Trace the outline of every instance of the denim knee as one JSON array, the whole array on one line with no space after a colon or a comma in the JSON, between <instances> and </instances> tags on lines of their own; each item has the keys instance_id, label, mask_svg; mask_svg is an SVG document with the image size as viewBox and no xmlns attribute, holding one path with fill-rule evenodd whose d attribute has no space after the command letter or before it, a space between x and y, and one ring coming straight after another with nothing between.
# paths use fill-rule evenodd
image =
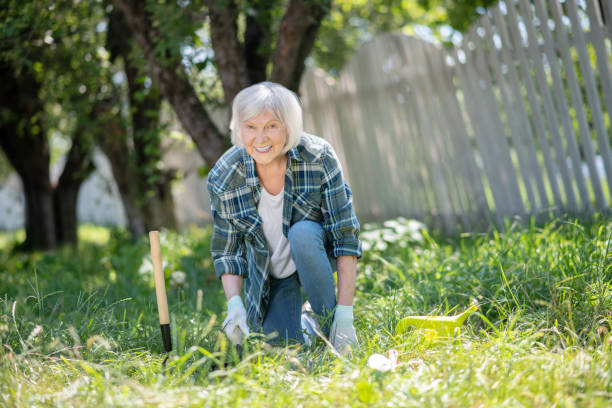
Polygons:
<instances>
[{"instance_id":1,"label":"denim knee","mask_svg":"<svg viewBox=\"0 0 612 408\"><path fill-rule=\"evenodd\" d=\"M289 228L288 239L292 250L298 250L305 248L312 248L313 244L317 246L317 249L325 249L324 240L325 242L325 233L322 227L319 223L312 221L304 220L296 223Z\"/></svg>"}]
</instances>

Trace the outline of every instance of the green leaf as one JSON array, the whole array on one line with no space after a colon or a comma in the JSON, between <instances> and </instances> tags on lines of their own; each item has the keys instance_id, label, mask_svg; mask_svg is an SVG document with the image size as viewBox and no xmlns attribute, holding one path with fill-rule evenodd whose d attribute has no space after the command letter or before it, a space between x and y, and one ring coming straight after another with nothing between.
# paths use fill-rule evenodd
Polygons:
<instances>
[{"instance_id":1,"label":"green leaf","mask_svg":"<svg viewBox=\"0 0 612 408\"><path fill-rule=\"evenodd\" d=\"M369 404L375 403L379 398L379 394L375 391L373 386L368 382L364 380L357 383L356 386L356 391L358 399L363 402Z\"/></svg>"},{"instance_id":2,"label":"green leaf","mask_svg":"<svg viewBox=\"0 0 612 408\"><path fill-rule=\"evenodd\" d=\"M205 179L210 171L212 169L207 165L205 164L197 168L198 175L203 179Z\"/></svg>"}]
</instances>

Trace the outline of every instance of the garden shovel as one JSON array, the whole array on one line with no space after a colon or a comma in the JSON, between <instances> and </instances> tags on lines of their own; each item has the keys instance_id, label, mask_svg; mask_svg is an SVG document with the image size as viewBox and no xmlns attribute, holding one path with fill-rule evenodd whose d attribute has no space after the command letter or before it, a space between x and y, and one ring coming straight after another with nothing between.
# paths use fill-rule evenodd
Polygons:
<instances>
[{"instance_id":1,"label":"garden shovel","mask_svg":"<svg viewBox=\"0 0 612 408\"><path fill-rule=\"evenodd\" d=\"M149 233L151 253L155 284L158 310L160 326L164 348L167 354L162 364L164 368L168 358L168 354L172 349L169 314L168 307L165 284L165 280L163 271L160 244L159 235L159 231L150 231Z\"/></svg>"}]
</instances>

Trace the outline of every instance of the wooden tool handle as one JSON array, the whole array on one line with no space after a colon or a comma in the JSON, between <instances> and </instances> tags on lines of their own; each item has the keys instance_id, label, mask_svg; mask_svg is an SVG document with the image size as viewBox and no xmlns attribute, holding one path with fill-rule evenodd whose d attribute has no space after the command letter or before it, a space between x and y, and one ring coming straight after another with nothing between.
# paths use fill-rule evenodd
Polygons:
<instances>
[{"instance_id":1,"label":"wooden tool handle","mask_svg":"<svg viewBox=\"0 0 612 408\"><path fill-rule=\"evenodd\" d=\"M159 231L150 231L149 234L152 259L157 301L160 325L170 324L169 318L168 307L166 292L164 275L163 271L159 235Z\"/></svg>"}]
</instances>

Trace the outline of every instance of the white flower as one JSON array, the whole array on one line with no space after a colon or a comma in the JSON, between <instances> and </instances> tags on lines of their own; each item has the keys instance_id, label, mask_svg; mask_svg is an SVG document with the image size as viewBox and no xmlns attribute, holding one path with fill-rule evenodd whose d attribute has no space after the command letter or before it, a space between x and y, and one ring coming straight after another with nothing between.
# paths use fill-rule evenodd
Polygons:
<instances>
[{"instance_id":1,"label":"white flower","mask_svg":"<svg viewBox=\"0 0 612 408\"><path fill-rule=\"evenodd\" d=\"M152 275L153 269L152 260L151 262L150 256L151 255L143 257L143 258L141 266L140 266L138 271L139 275L143 275L150 274Z\"/></svg>"},{"instance_id":2,"label":"white flower","mask_svg":"<svg viewBox=\"0 0 612 408\"><path fill-rule=\"evenodd\" d=\"M182 271L179 270L177 271L172 272L170 279L170 284L172 287L176 287L181 286L185 283L186 277L186 273Z\"/></svg>"}]
</instances>

